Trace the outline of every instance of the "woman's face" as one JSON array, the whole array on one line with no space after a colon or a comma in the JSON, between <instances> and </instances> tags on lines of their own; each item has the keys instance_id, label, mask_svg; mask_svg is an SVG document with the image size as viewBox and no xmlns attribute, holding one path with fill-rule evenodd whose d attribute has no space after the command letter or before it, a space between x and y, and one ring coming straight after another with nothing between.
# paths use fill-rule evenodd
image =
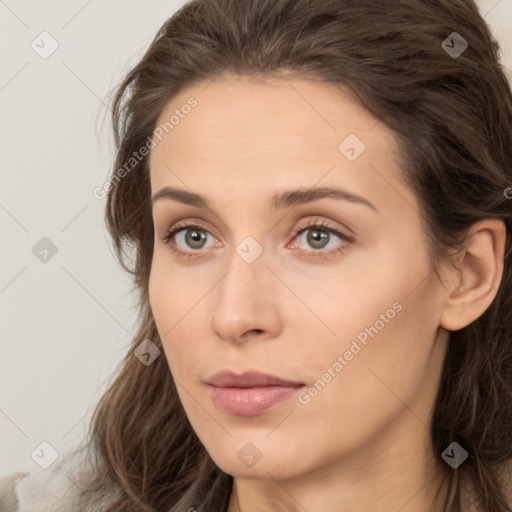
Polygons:
<instances>
[{"instance_id":1,"label":"woman's face","mask_svg":"<svg viewBox=\"0 0 512 512\"><path fill-rule=\"evenodd\" d=\"M228 474L250 478L287 478L358 461L385 458L397 439L428 445L428 426L447 342L447 332L439 328L444 289L430 267L416 198L400 180L394 133L354 101L325 84L296 79L259 81L224 76L211 83L190 87L174 97L160 117L150 161L153 213L155 240L149 287L151 307L172 374L189 421L215 462ZM177 228L177 232L165 243L166 234ZM273 377L252 376L247 372L259 372Z\"/></svg>"}]
</instances>

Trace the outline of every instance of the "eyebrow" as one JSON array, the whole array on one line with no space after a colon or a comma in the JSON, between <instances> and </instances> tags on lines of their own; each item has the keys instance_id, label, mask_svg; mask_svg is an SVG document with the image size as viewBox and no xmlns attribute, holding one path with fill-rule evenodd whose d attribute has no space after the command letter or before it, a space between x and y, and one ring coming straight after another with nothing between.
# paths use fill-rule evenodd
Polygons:
<instances>
[{"instance_id":1,"label":"eyebrow","mask_svg":"<svg viewBox=\"0 0 512 512\"><path fill-rule=\"evenodd\" d=\"M348 202L365 205L377 212L377 208L369 201L361 196L352 193L344 189L327 187L319 187L321 188L301 189L287 191L273 195L268 205L274 209L289 208L326 198L349 201ZM152 196L152 204L159 200L164 199L173 200L188 205L195 206L201 208L210 209L210 205L206 199L200 195L187 191L173 188L165 186Z\"/></svg>"}]
</instances>

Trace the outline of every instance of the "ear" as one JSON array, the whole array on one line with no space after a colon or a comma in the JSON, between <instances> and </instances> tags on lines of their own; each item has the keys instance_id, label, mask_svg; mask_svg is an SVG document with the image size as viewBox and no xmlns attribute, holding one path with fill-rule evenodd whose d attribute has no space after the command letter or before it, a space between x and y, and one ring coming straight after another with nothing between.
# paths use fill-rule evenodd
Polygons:
<instances>
[{"instance_id":1,"label":"ear","mask_svg":"<svg viewBox=\"0 0 512 512\"><path fill-rule=\"evenodd\" d=\"M506 233L506 225L499 219L485 219L472 225L468 232L468 241L466 246L460 254L458 268L451 276L447 290L448 294L441 315L441 326L450 332L462 329L480 317L492 303L497 293L503 274Z\"/></svg>"}]
</instances>

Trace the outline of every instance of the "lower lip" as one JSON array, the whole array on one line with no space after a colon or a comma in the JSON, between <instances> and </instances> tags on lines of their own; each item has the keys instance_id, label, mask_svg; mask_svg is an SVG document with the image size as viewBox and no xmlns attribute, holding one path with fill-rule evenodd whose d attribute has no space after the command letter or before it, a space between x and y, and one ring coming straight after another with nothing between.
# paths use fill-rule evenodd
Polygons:
<instances>
[{"instance_id":1,"label":"lower lip","mask_svg":"<svg viewBox=\"0 0 512 512\"><path fill-rule=\"evenodd\" d=\"M252 416L260 414L266 411L278 403L296 394L302 386L267 386L247 388L224 388L212 386L212 399L216 406L228 413L241 416Z\"/></svg>"}]
</instances>

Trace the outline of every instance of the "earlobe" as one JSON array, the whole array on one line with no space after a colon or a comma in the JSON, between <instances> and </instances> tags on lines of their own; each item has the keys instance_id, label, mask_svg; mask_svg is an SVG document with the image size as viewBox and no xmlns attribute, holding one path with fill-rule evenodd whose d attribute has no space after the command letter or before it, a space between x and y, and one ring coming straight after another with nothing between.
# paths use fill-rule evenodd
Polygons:
<instances>
[{"instance_id":1,"label":"earlobe","mask_svg":"<svg viewBox=\"0 0 512 512\"><path fill-rule=\"evenodd\" d=\"M504 223L497 219L486 219L473 224L468 233L468 242L460 256L460 263L447 291L447 295L441 317L441 326L448 331L454 331L462 329L477 319L486 311L493 301L497 293L503 274L506 228Z\"/></svg>"}]
</instances>

